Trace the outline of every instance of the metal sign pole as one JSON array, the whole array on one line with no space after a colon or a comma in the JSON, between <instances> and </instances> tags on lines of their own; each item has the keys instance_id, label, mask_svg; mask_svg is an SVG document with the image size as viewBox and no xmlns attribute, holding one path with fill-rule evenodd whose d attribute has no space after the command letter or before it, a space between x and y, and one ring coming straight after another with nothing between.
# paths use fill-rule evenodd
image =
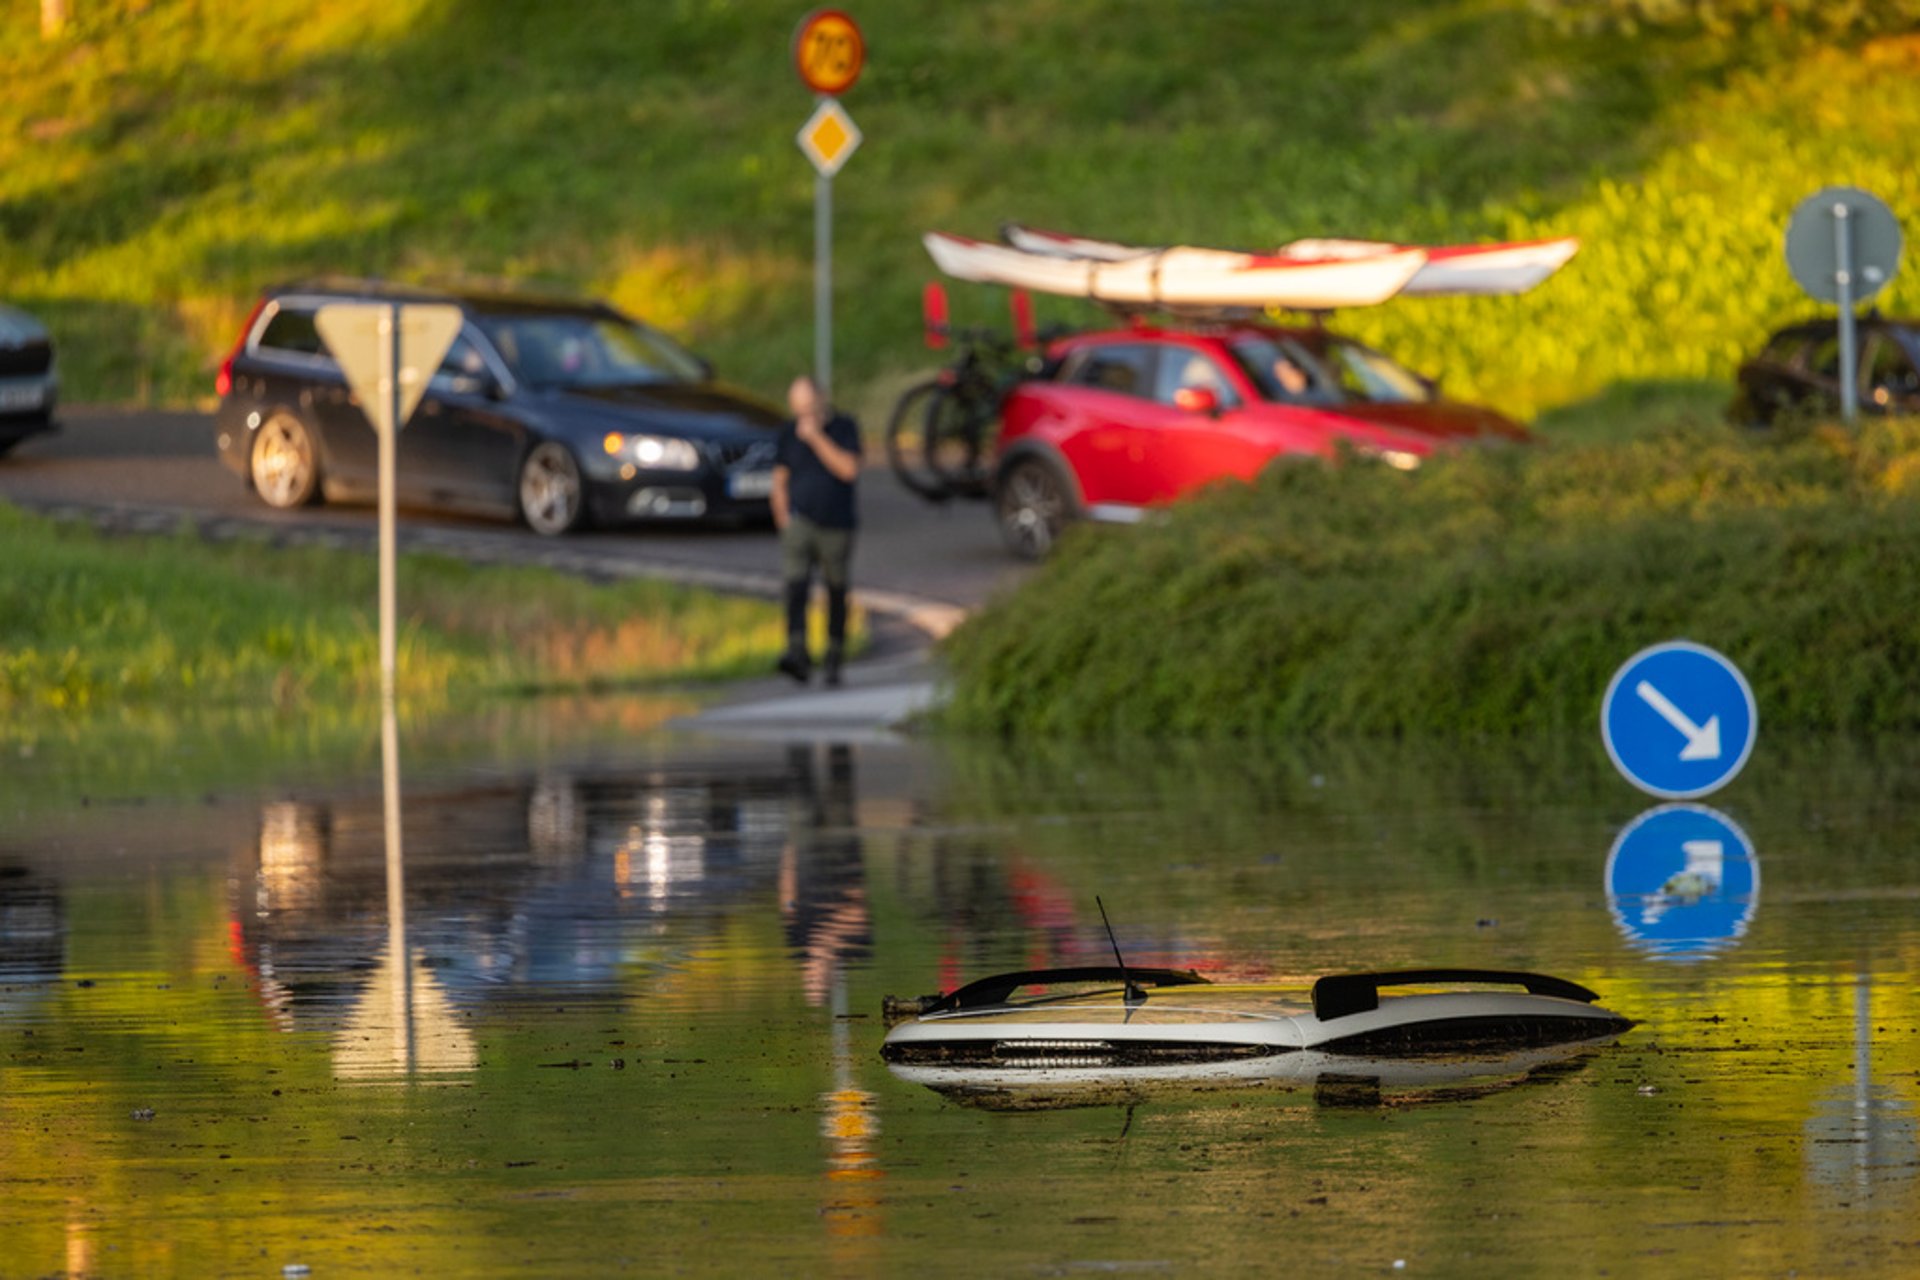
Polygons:
<instances>
[{"instance_id":1,"label":"metal sign pole","mask_svg":"<svg viewBox=\"0 0 1920 1280\"><path fill-rule=\"evenodd\" d=\"M1841 404L1843 421L1855 422L1858 412L1858 380L1856 334L1853 295L1853 271L1852 232L1849 206L1843 201L1833 204L1837 268L1835 275L1839 312Z\"/></svg>"},{"instance_id":2,"label":"metal sign pole","mask_svg":"<svg viewBox=\"0 0 1920 1280\"><path fill-rule=\"evenodd\" d=\"M378 513L379 637L382 699L390 705L394 700L396 657L395 611L395 490L396 438L401 410L400 368L400 313L397 304L384 307L380 325L380 404L376 418L378 457Z\"/></svg>"},{"instance_id":3,"label":"metal sign pole","mask_svg":"<svg viewBox=\"0 0 1920 1280\"><path fill-rule=\"evenodd\" d=\"M378 451L378 514L379 634L381 677L383 794L389 930L389 959L395 967L394 1014L405 1051L405 1070L413 1067L411 972L405 911L398 758L396 655L396 493L397 436L403 414L401 379L401 310L397 304L383 308L380 326L380 405L374 406Z\"/></svg>"},{"instance_id":4,"label":"metal sign pole","mask_svg":"<svg viewBox=\"0 0 1920 1280\"><path fill-rule=\"evenodd\" d=\"M816 178L815 279L815 379L822 398L831 394L832 362L832 178L823 173Z\"/></svg>"}]
</instances>

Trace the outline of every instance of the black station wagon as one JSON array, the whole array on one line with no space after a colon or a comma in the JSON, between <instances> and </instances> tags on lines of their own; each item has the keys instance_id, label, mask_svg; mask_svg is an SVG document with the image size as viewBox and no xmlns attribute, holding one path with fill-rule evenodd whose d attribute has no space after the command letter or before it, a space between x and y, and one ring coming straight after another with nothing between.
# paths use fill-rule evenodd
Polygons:
<instances>
[{"instance_id":1,"label":"black station wagon","mask_svg":"<svg viewBox=\"0 0 1920 1280\"><path fill-rule=\"evenodd\" d=\"M420 290L367 281L324 281L273 288L256 307L218 375L217 443L221 459L273 507L293 508L317 501L373 501L378 489L376 436L317 330L315 313L335 302L437 303L460 307L466 320L397 443L397 493L404 504L518 517L539 534L559 535L591 523L766 519L779 412L769 403L714 381L712 367L661 333L603 304L481 292Z\"/></svg>"},{"instance_id":2,"label":"black station wagon","mask_svg":"<svg viewBox=\"0 0 1920 1280\"><path fill-rule=\"evenodd\" d=\"M1784 416L1837 415L1841 406L1840 351L1836 320L1824 319L1787 326L1772 334L1760 353L1742 365L1737 374L1738 392L1728 415L1734 422L1747 425L1769 425ZM1863 414L1904 415L1920 413L1920 323L1868 314L1857 321L1858 403Z\"/></svg>"}]
</instances>

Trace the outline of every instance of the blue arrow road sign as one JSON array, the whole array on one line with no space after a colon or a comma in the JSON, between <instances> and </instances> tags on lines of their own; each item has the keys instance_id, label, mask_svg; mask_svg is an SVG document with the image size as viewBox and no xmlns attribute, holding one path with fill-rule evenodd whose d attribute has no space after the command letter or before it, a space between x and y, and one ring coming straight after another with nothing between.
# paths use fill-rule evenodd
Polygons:
<instances>
[{"instance_id":1,"label":"blue arrow road sign","mask_svg":"<svg viewBox=\"0 0 1920 1280\"><path fill-rule=\"evenodd\" d=\"M1758 860L1750 838L1730 819L1709 807L1677 804L1658 807L1640 816L1621 831L1609 854L1604 875L1609 905L1619 930L1633 943L1655 953L1675 956L1696 955L1721 948L1744 934L1757 908L1760 880Z\"/></svg>"},{"instance_id":2,"label":"blue arrow road sign","mask_svg":"<svg viewBox=\"0 0 1920 1280\"><path fill-rule=\"evenodd\" d=\"M1680 799L1706 795L1725 785L1741 770L1752 750L1757 730L1757 711L1750 686L1733 662L1714 650L1684 641L1673 641L1646 648L1629 659L1612 678L1602 703L1601 728L1607 752L1620 773L1641 790L1658 797Z\"/></svg>"}]
</instances>

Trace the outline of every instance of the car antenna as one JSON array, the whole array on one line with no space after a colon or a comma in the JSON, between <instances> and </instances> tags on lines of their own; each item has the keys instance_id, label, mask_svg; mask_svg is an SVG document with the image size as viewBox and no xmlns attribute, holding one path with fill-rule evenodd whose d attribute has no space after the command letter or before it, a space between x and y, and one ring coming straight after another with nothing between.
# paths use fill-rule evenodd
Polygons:
<instances>
[{"instance_id":1,"label":"car antenna","mask_svg":"<svg viewBox=\"0 0 1920 1280\"><path fill-rule=\"evenodd\" d=\"M1144 1002L1147 993L1133 982L1118 944L1100 896L1096 894L1096 904L1100 912L1104 926L1124 982L1124 1001L1129 1004Z\"/></svg>"}]
</instances>

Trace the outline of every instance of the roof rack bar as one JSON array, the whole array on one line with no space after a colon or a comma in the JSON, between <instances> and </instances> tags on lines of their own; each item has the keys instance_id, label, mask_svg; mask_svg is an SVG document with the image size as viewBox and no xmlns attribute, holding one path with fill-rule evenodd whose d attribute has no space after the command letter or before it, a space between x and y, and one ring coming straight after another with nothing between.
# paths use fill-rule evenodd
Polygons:
<instances>
[{"instance_id":1,"label":"roof rack bar","mask_svg":"<svg viewBox=\"0 0 1920 1280\"><path fill-rule=\"evenodd\" d=\"M1124 970L1112 965L1020 971L986 977L964 985L922 1006L923 1013L944 1012L1001 1004L1021 987L1082 982L1131 982L1132 986L1147 988L1210 984L1209 980L1192 971L1130 967Z\"/></svg>"},{"instance_id":2,"label":"roof rack bar","mask_svg":"<svg viewBox=\"0 0 1920 1280\"><path fill-rule=\"evenodd\" d=\"M1597 993L1571 981L1531 972L1465 968L1426 969L1331 975L1316 980L1310 995L1315 1016L1324 1021L1378 1009L1380 988L1443 983L1468 983L1482 985L1518 985L1529 993L1591 1003L1598 999Z\"/></svg>"}]
</instances>

